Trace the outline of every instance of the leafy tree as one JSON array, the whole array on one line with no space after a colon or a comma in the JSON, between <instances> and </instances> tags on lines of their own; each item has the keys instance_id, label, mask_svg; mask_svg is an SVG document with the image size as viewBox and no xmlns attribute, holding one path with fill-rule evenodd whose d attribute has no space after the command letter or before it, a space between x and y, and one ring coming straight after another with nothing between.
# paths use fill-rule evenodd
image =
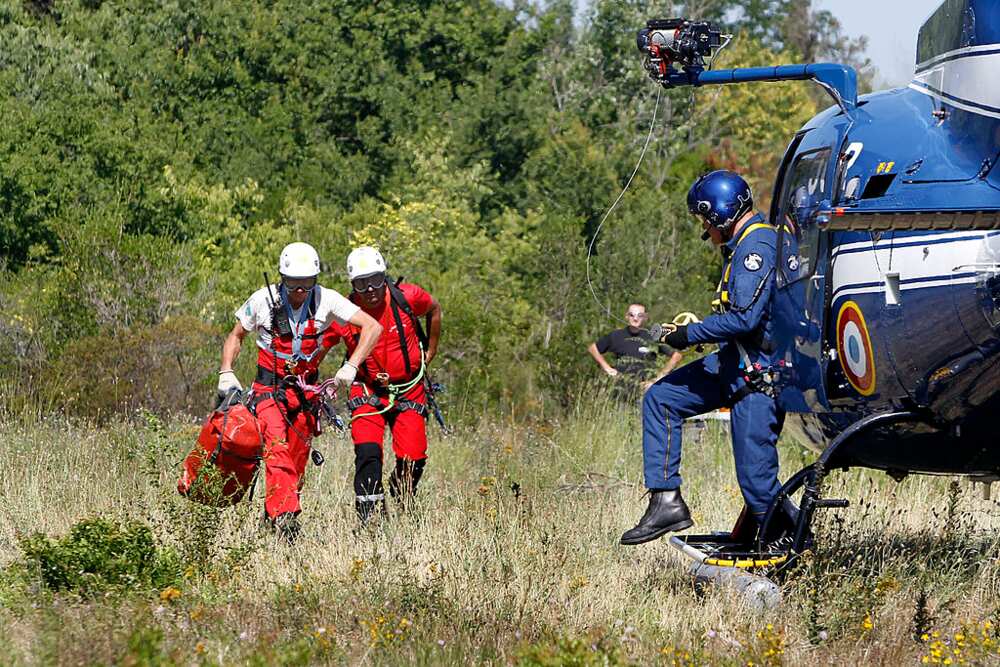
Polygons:
<instances>
[{"instance_id":1,"label":"leafy tree","mask_svg":"<svg viewBox=\"0 0 1000 667\"><path fill-rule=\"evenodd\" d=\"M348 290L340 269L352 243L375 243L384 248L394 272L425 285L441 300L447 314L439 373L470 406L491 402L544 412L547 400L569 401L593 369L582 350L631 300L644 300L656 317L703 308L718 273L718 259L686 215L683 195L698 172L724 165L741 169L760 192L767 190L775 161L793 132L816 108L804 85L658 90L640 68L634 33L650 17L681 16L719 21L739 35L719 65L775 64L810 57L855 59L864 43L846 39L831 15L790 0L595 1L578 17L574 1L406 0L304 4L286 0L132 1L0 3L0 250L4 255L0 279L0 376L61 405L72 392L73 409L94 414L145 407L195 410L236 305L263 282L283 244L300 238L316 245L325 262L323 283ZM594 243L587 280L588 250L609 207L631 178L631 184ZM128 347L129 362L115 359Z\"/></svg>"}]
</instances>

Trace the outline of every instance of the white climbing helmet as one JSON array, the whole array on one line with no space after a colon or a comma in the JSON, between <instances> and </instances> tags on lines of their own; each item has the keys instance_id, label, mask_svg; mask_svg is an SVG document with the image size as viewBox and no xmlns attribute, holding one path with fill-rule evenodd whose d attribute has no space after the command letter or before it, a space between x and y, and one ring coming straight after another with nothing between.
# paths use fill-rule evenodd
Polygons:
<instances>
[{"instance_id":1,"label":"white climbing helmet","mask_svg":"<svg viewBox=\"0 0 1000 667\"><path fill-rule=\"evenodd\" d=\"M279 262L279 273L283 276L290 278L306 278L318 276L320 272L320 261L317 251L309 244L302 242L294 242L286 246L281 252Z\"/></svg>"},{"instance_id":2,"label":"white climbing helmet","mask_svg":"<svg viewBox=\"0 0 1000 667\"><path fill-rule=\"evenodd\" d=\"M347 259L347 272L349 280L353 280L356 278L364 277L378 273L384 273L386 270L386 264L384 258L376 248L368 246L364 246L353 249Z\"/></svg>"}]
</instances>

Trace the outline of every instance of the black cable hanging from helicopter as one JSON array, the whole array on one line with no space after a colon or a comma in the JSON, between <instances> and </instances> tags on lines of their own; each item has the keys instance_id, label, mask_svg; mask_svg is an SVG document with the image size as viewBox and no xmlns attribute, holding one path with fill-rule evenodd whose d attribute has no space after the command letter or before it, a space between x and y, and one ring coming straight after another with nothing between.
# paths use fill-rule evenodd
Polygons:
<instances>
[{"instance_id":1,"label":"black cable hanging from helicopter","mask_svg":"<svg viewBox=\"0 0 1000 667\"><path fill-rule=\"evenodd\" d=\"M700 72L711 68L719 53L727 47L733 38L733 34L724 34L707 22L695 22L677 18L650 20L637 36L637 47L643 54L643 66L651 78L659 84L647 135L634 168L622 189L601 219L588 245L586 264L586 280L593 299L609 318L627 324L623 319L612 314L610 306L602 302L596 292L591 276L591 264L594 248L603 227L630 187L644 159L654 133L663 88L672 88L667 76L674 72L673 65L678 63L693 83ZM653 339L660 341L676 327L700 321L694 313L685 311L677 314L670 323L655 323L648 330ZM718 91L713 101L718 98Z\"/></svg>"}]
</instances>

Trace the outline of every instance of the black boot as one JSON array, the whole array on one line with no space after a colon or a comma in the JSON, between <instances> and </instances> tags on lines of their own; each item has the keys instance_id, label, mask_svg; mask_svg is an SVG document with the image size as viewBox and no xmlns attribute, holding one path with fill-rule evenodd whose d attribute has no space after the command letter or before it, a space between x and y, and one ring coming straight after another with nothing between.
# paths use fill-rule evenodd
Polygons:
<instances>
[{"instance_id":1,"label":"black boot","mask_svg":"<svg viewBox=\"0 0 1000 667\"><path fill-rule=\"evenodd\" d=\"M277 536L290 545L294 544L301 532L301 525L297 517L297 512L288 512L282 513L273 518L269 517L265 511L262 521L263 525L268 528Z\"/></svg>"},{"instance_id":2,"label":"black boot","mask_svg":"<svg viewBox=\"0 0 1000 667\"><path fill-rule=\"evenodd\" d=\"M682 497L679 489L673 490L650 490L650 498L648 508L636 526L622 535L620 544L627 545L635 545L645 543L658 538L668 532L683 530L693 525L688 508Z\"/></svg>"},{"instance_id":3,"label":"black boot","mask_svg":"<svg viewBox=\"0 0 1000 667\"><path fill-rule=\"evenodd\" d=\"M417 486L422 476L426 463L426 459L415 461L397 457L395 467L390 476L389 484L390 494L404 509L416 493Z\"/></svg>"},{"instance_id":4,"label":"black boot","mask_svg":"<svg viewBox=\"0 0 1000 667\"><path fill-rule=\"evenodd\" d=\"M362 528L367 527L372 520L377 517L383 517L385 514L385 505L384 494L376 499L371 499L370 496L363 499L356 499L355 508Z\"/></svg>"}]
</instances>

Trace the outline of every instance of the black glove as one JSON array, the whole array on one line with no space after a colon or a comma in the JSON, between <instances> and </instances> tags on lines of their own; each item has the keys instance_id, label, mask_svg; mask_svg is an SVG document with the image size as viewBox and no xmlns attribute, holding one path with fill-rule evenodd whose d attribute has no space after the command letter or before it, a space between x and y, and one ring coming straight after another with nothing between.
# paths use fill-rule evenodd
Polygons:
<instances>
[{"instance_id":1,"label":"black glove","mask_svg":"<svg viewBox=\"0 0 1000 667\"><path fill-rule=\"evenodd\" d=\"M687 334L687 325L679 325L662 339L665 343L678 350L682 350L690 346Z\"/></svg>"}]
</instances>

